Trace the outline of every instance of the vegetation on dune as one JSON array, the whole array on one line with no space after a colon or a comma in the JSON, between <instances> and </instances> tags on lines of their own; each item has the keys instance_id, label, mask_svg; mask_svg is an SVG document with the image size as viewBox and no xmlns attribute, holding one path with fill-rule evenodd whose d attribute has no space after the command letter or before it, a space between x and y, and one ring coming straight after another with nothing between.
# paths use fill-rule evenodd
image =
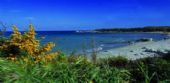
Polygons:
<instances>
[{"instance_id":1,"label":"vegetation on dune","mask_svg":"<svg viewBox=\"0 0 170 83\"><path fill-rule=\"evenodd\" d=\"M154 57L142 58L137 60L133 60L133 61L127 59L121 56L115 57L111 57L107 59L101 59L99 64L98 64L99 66L106 65L106 64L111 67L115 67L119 69L125 69L129 71L130 73L130 82L135 83L169 83L170 81L170 54L167 54L167 55L160 57Z\"/></svg>"},{"instance_id":2,"label":"vegetation on dune","mask_svg":"<svg viewBox=\"0 0 170 83\"><path fill-rule=\"evenodd\" d=\"M97 29L94 31L103 32L170 32L170 26L147 26L145 27L130 28L109 28L101 29Z\"/></svg>"},{"instance_id":3,"label":"vegetation on dune","mask_svg":"<svg viewBox=\"0 0 170 83\"><path fill-rule=\"evenodd\" d=\"M49 51L54 47L54 43L49 43L41 47L39 43L40 41L36 39L34 30L33 25L30 25L28 31L23 34L22 34L18 31L17 27L13 26L13 33L12 33L10 38L4 37L2 35L0 42L0 82L5 82L9 83L13 82L20 83L72 83L155 83L160 82L165 83L170 82L170 62L169 53L165 56L161 57L156 57L140 59L138 60L132 61L120 56L116 57L111 57L107 59L102 59L96 60L96 55L92 55L92 60L94 61L88 61L87 57L73 54L67 57L61 52L55 52L53 53Z\"/></svg>"}]
</instances>

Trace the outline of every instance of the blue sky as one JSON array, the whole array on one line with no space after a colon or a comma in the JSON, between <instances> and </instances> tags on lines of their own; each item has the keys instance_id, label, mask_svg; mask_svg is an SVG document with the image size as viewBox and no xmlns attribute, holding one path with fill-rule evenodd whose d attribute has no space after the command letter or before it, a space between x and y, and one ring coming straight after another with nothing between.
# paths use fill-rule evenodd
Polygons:
<instances>
[{"instance_id":1,"label":"blue sky","mask_svg":"<svg viewBox=\"0 0 170 83\"><path fill-rule=\"evenodd\" d=\"M129 27L155 26L166 26L170 25L170 0L0 0L0 21L2 21L8 25L9 26L13 24L18 25L20 30L26 30L29 23L33 23L36 27L36 30L76 30L83 29L83 30L99 28Z\"/></svg>"}]
</instances>

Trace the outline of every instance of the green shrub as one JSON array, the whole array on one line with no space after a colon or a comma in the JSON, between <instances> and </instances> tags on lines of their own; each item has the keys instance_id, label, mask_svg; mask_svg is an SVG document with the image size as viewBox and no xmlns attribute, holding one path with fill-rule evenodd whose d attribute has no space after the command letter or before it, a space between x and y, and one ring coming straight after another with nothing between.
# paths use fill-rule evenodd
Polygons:
<instances>
[{"instance_id":1,"label":"green shrub","mask_svg":"<svg viewBox=\"0 0 170 83\"><path fill-rule=\"evenodd\" d=\"M100 64L106 65L106 64L112 67L125 67L128 63L129 62L128 59L122 56L118 56L116 57L112 57L105 59L101 59L97 62Z\"/></svg>"},{"instance_id":2,"label":"green shrub","mask_svg":"<svg viewBox=\"0 0 170 83\"><path fill-rule=\"evenodd\" d=\"M0 75L3 75L3 77L0 77L0 81L5 82L14 82L27 83L34 82L38 83L43 82L47 82L72 83L87 83L91 82L102 83L120 83L129 82L130 76L128 71L124 69L120 69L122 70L116 68L107 66L107 65L103 67L100 67L93 64L84 64L83 62L79 61L77 61L73 63L69 63L61 62L62 63L55 62L57 63L52 62L48 64L43 64L29 65L24 62L20 61L19 62L18 64L11 62L13 61L2 60L1 58L0 63Z\"/></svg>"},{"instance_id":3,"label":"green shrub","mask_svg":"<svg viewBox=\"0 0 170 83\"><path fill-rule=\"evenodd\" d=\"M152 81L150 82L154 83L165 80L170 79L170 65L169 61L168 61L164 59L162 58L164 57L151 57L153 58L149 57L151 58L145 58L134 61L131 61L128 66L127 69L130 71L133 83L134 82L144 82L145 79L146 81L146 75L148 78L148 80L150 76L151 77L153 78L149 80ZM142 65L140 64L139 66L139 63L142 63Z\"/></svg>"}]
</instances>

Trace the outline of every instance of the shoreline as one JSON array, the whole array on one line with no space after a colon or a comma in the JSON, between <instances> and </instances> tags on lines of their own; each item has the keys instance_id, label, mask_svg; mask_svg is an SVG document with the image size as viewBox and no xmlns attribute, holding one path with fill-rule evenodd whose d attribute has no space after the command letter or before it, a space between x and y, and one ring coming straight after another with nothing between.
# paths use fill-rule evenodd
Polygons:
<instances>
[{"instance_id":1,"label":"shoreline","mask_svg":"<svg viewBox=\"0 0 170 83\"><path fill-rule=\"evenodd\" d=\"M103 52L98 52L97 54L97 58L107 58L115 56L123 56L127 58L127 59L134 60L147 57L160 56L162 56L167 53L168 50L170 50L170 39L165 40L155 41L143 42L135 43L130 45L118 48L111 49Z\"/></svg>"},{"instance_id":2,"label":"shoreline","mask_svg":"<svg viewBox=\"0 0 170 83\"><path fill-rule=\"evenodd\" d=\"M105 32L97 31L93 31L96 33L152 33L165 34L170 34L170 32L164 32L160 31L156 32L136 32L138 31L134 32L123 32L119 31L121 32L115 31Z\"/></svg>"}]
</instances>

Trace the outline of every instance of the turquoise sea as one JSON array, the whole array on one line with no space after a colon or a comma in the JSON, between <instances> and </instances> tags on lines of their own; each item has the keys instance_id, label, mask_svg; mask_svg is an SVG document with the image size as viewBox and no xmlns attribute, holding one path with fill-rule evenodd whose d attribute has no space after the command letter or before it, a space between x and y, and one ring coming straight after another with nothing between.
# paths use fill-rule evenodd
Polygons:
<instances>
[{"instance_id":1,"label":"turquoise sea","mask_svg":"<svg viewBox=\"0 0 170 83\"><path fill-rule=\"evenodd\" d=\"M53 51L58 50L60 50L66 53L67 54L71 54L69 53L75 52L80 53L84 51L84 52L89 53L94 49L98 51L104 51L109 49L118 48L124 46L129 45L129 42L133 42L139 39L144 38L153 38L153 40L157 41L163 39L168 36L158 33L136 33L132 32L124 33L103 33L85 32L67 31L37 31L37 38L41 40L41 43L42 45L48 42L53 42L57 45L56 46L53 50ZM11 32L9 32L5 35L7 35L11 34Z\"/></svg>"}]
</instances>

